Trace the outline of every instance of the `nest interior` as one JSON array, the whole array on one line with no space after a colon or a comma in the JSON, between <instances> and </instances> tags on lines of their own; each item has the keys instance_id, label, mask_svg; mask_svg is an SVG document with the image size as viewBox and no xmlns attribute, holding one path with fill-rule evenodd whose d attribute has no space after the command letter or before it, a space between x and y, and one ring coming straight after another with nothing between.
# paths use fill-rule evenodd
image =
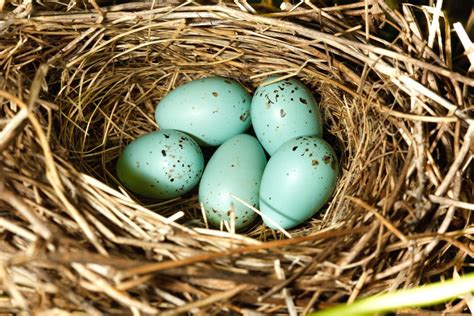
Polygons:
<instances>
[{"instance_id":1,"label":"nest interior","mask_svg":"<svg viewBox=\"0 0 474 316\"><path fill-rule=\"evenodd\" d=\"M442 279L472 270L472 221L469 210L473 199L472 164L472 78L453 69L447 36L436 32L436 45L419 36L415 28L404 23L411 13L401 16L381 2L332 10L303 7L264 16L252 14L232 5L200 5L192 3L170 6L147 3L132 3L102 8L104 15L91 11L57 12L35 11L27 18L4 15L0 27L1 66L0 87L0 210L1 284L0 311L79 311L92 315L108 314L249 313L302 313L365 296ZM176 200L161 202L140 199L121 189L114 173L114 163L125 145L140 135L158 129L153 117L155 105L168 91L190 80L215 74L236 79L251 91L270 74L298 78L311 88L320 103L327 138L339 153L341 172L335 194L322 213L290 232L292 239L259 223L243 234L205 228L195 192ZM356 11L370 12L372 22L388 17L399 33L390 42L353 26L359 23L354 17ZM464 300L456 300L434 308L446 311L462 311L467 307Z\"/></svg>"}]
</instances>

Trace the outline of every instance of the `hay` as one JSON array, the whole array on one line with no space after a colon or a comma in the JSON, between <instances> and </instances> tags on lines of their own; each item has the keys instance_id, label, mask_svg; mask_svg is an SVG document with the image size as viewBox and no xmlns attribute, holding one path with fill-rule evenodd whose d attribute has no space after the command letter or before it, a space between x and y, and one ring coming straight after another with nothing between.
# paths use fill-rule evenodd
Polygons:
<instances>
[{"instance_id":1,"label":"hay","mask_svg":"<svg viewBox=\"0 0 474 316\"><path fill-rule=\"evenodd\" d=\"M473 78L453 70L453 49L437 25L425 32L408 23L411 10L400 16L380 1L367 7L362 3L323 10L309 3L265 16L242 12L243 6L204 6L189 2L176 6L136 2L102 8L105 17L93 11L56 12L30 11L0 16L0 59L2 70L0 78L0 205L1 259L0 312L25 312L40 313L83 312L87 314L215 314L302 313L369 295L430 282L472 269L472 220L469 210L473 210L472 155L473 142L472 97ZM340 156L342 171L334 197L324 212L290 233L292 238L267 229L260 222L244 234L206 229L195 193L163 204L141 199L122 190L114 174L114 162L125 145L138 136L158 128L153 119L155 103L171 89L189 80L214 74L234 78L252 91L266 75L296 76L312 88L320 101L326 134ZM377 24L383 22L385 10L401 33L393 44L376 36ZM467 302L459 300L436 308L445 311L465 311Z\"/></svg>"}]
</instances>

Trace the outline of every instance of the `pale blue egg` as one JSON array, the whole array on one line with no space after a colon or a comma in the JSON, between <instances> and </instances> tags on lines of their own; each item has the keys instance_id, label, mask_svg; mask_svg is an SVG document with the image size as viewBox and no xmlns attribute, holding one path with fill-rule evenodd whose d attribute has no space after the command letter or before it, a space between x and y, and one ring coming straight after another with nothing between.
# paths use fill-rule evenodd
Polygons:
<instances>
[{"instance_id":1,"label":"pale blue egg","mask_svg":"<svg viewBox=\"0 0 474 316\"><path fill-rule=\"evenodd\" d=\"M156 108L155 118L161 129L174 129L186 132L195 138L200 145L211 146L218 146L230 138L247 130L251 124L250 113L251 96L239 83L231 79L220 77L210 77L202 79L191 81L173 90L160 101Z\"/></svg>"},{"instance_id":2,"label":"pale blue egg","mask_svg":"<svg viewBox=\"0 0 474 316\"><path fill-rule=\"evenodd\" d=\"M277 228L273 221L285 229L294 227L309 219L321 209L329 199L335 188L338 174L338 165L336 155L330 145L322 139L314 136L305 136L292 139L281 146L270 159L263 174L260 190L260 211L265 215L263 219L266 225L273 229Z\"/></svg>"},{"instance_id":3,"label":"pale blue egg","mask_svg":"<svg viewBox=\"0 0 474 316\"><path fill-rule=\"evenodd\" d=\"M203 203L208 221L214 226L219 227L221 220L230 222L231 218L231 210L235 215L236 229L243 229L249 226L257 217L256 213L233 198L231 193L254 207L258 208L259 196L259 191L262 174L266 164L266 159L264 151L257 139L249 135L242 134L233 137L220 146L213 155L205 168L199 187L199 201Z\"/></svg>"},{"instance_id":4,"label":"pale blue egg","mask_svg":"<svg viewBox=\"0 0 474 316\"><path fill-rule=\"evenodd\" d=\"M116 168L118 177L125 186L130 190L135 193L145 197L160 199L168 199L180 196L188 192L198 184L204 168L204 160L201 150L195 141L188 135L179 131L173 130L161 130L142 135L127 145L125 149L119 157Z\"/></svg>"},{"instance_id":5,"label":"pale blue egg","mask_svg":"<svg viewBox=\"0 0 474 316\"><path fill-rule=\"evenodd\" d=\"M268 85L259 87L253 96L251 108L251 117L254 129L257 137L267 152L271 155L284 143L293 138L300 136L322 136L322 127L320 111L319 107L310 90L302 83L296 79L290 78ZM273 76L264 81L269 82L278 78Z\"/></svg>"}]
</instances>

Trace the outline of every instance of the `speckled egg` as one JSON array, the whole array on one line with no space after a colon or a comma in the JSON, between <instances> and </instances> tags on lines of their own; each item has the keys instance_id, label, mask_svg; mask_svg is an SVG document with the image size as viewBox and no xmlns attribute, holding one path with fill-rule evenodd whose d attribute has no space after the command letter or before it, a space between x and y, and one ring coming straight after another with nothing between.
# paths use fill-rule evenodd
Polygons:
<instances>
[{"instance_id":1,"label":"speckled egg","mask_svg":"<svg viewBox=\"0 0 474 316\"><path fill-rule=\"evenodd\" d=\"M296 79L290 78L268 85L259 87L256 91L252 100L251 111L251 117L254 129L257 137L267 152L271 155L284 143L293 138L300 136L322 136L322 126L319 106L310 91L306 86ZM267 79L265 82L273 81L278 78L273 76Z\"/></svg>"},{"instance_id":2,"label":"speckled egg","mask_svg":"<svg viewBox=\"0 0 474 316\"><path fill-rule=\"evenodd\" d=\"M161 129L174 129L186 132L195 138L200 145L211 146L218 146L230 138L247 130L251 123L249 111L250 111L251 97L247 91L235 80L221 77L210 77L202 79L191 81L173 90L160 101L156 108L155 118Z\"/></svg>"},{"instance_id":3,"label":"speckled egg","mask_svg":"<svg viewBox=\"0 0 474 316\"><path fill-rule=\"evenodd\" d=\"M204 165L203 155L197 143L188 135L179 131L173 130L162 130L149 133L139 137L129 144L120 156L118 160L116 168L118 177L125 187L135 193L145 197L160 199L168 199L177 197L186 193L196 186L199 181L203 171Z\"/></svg>"},{"instance_id":4,"label":"speckled egg","mask_svg":"<svg viewBox=\"0 0 474 316\"><path fill-rule=\"evenodd\" d=\"M329 199L335 188L338 172L338 164L336 156L330 145L322 139L314 136L296 137L282 145L269 160L264 172L260 189L260 211L273 221L268 220L264 215L263 219L266 225L273 229L277 228L274 222L286 229L292 228L304 222L318 212Z\"/></svg>"},{"instance_id":5,"label":"speckled egg","mask_svg":"<svg viewBox=\"0 0 474 316\"><path fill-rule=\"evenodd\" d=\"M256 138L246 134L242 134L233 137L220 146L213 155L205 168L199 187L199 201L203 203L207 219L214 226L219 227L222 220L230 222L232 210L235 216L235 227L239 230L244 229L250 225L258 217L256 213L233 198L231 194L235 195L253 207L258 207L260 182L263 171L267 162L264 151Z\"/></svg>"}]
</instances>

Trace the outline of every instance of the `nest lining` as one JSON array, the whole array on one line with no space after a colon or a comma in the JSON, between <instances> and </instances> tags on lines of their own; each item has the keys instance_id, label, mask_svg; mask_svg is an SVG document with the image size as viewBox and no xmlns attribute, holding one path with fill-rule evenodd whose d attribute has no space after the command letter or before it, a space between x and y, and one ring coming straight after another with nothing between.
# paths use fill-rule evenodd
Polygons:
<instances>
[{"instance_id":1,"label":"nest lining","mask_svg":"<svg viewBox=\"0 0 474 316\"><path fill-rule=\"evenodd\" d=\"M131 314L137 311L147 314L253 312L298 313L401 287L409 287L450 276L453 270L469 269L465 259L473 254L468 242L473 223L467 208L472 200L472 180L467 175L470 169L468 157L473 127L468 105L473 103L468 92L474 80L443 65L438 49L428 49L404 27L401 19L381 2L377 4L392 15L405 33L393 45L373 35L371 45L364 44L365 33L357 30L339 34L353 27L340 19L347 11L297 10L268 17L249 14L228 6L201 6L189 3L173 7L139 3L110 7L104 18L95 13L79 12L59 14L40 12L29 19L7 20L0 44L7 48L1 56L3 76L0 81L2 123L1 152L2 253L3 286L8 296L5 310L46 311L56 308L65 311L79 310L91 314ZM155 103L170 90L189 80L215 75L236 79L251 91L269 74L298 77L318 95L326 134L341 158L341 173L336 191L325 211L291 232L291 239L258 223L242 235L205 229L196 195L159 203L130 195L119 187L113 171L115 160L126 144L138 136L157 129L153 118ZM446 311L462 308L460 303L437 307Z\"/></svg>"}]
</instances>

